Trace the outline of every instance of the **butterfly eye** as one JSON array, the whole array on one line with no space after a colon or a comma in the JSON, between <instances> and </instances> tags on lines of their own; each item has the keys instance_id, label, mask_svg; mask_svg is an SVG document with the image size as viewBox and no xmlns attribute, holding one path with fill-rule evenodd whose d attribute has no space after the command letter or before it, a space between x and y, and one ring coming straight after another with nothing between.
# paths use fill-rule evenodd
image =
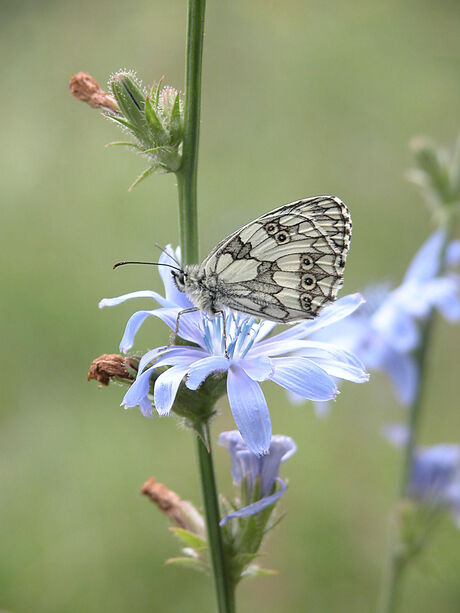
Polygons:
<instances>
[{"instance_id":1,"label":"butterfly eye","mask_svg":"<svg viewBox=\"0 0 460 613\"><path fill-rule=\"evenodd\" d=\"M316 285L316 279L313 275L309 274L306 274L302 275L301 283L302 287L306 288L307 289L311 289L315 287Z\"/></svg>"},{"instance_id":2,"label":"butterfly eye","mask_svg":"<svg viewBox=\"0 0 460 613\"><path fill-rule=\"evenodd\" d=\"M312 269L314 265L314 261L312 257L308 255L305 255L301 256L301 268L304 270L310 270Z\"/></svg>"},{"instance_id":3,"label":"butterfly eye","mask_svg":"<svg viewBox=\"0 0 460 613\"><path fill-rule=\"evenodd\" d=\"M182 271L178 272L180 273L172 272L172 274L177 287L180 291L184 291L185 287L185 273Z\"/></svg>"},{"instance_id":4,"label":"butterfly eye","mask_svg":"<svg viewBox=\"0 0 460 613\"><path fill-rule=\"evenodd\" d=\"M282 230L275 235L275 238L278 244L283 244L289 241L289 235L286 231Z\"/></svg>"},{"instance_id":5,"label":"butterfly eye","mask_svg":"<svg viewBox=\"0 0 460 613\"><path fill-rule=\"evenodd\" d=\"M265 227L265 229L269 235L273 235L277 232L279 228L278 228L277 224L273 223L268 223Z\"/></svg>"}]
</instances>

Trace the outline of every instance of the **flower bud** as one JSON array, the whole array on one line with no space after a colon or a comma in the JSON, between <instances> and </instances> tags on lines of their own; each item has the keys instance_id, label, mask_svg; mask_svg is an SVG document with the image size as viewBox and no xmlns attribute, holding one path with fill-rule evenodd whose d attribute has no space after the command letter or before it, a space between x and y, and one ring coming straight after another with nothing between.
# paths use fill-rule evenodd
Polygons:
<instances>
[{"instance_id":1,"label":"flower bud","mask_svg":"<svg viewBox=\"0 0 460 613\"><path fill-rule=\"evenodd\" d=\"M145 88L132 72L121 72L113 75L108 83L121 112L116 115L108 114L109 118L116 122L133 135L136 142L132 143L112 143L131 146L148 159L149 165L132 187L144 178L153 172L177 172L181 166L183 135L183 105L181 101L179 92L170 86L161 87L161 82L153 86L150 95L147 95Z\"/></svg>"},{"instance_id":2,"label":"flower bud","mask_svg":"<svg viewBox=\"0 0 460 613\"><path fill-rule=\"evenodd\" d=\"M445 211L453 205L460 203L460 137L452 152L438 146L424 138L417 138L412 141L411 146L414 158L415 166L408 174L408 178L419 187L424 197L432 208Z\"/></svg>"}]
</instances>

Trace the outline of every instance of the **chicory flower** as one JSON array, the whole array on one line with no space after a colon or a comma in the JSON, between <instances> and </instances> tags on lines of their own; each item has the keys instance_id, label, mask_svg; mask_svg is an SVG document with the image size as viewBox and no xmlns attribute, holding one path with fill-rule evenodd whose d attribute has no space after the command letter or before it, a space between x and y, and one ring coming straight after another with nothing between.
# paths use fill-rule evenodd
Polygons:
<instances>
[{"instance_id":1,"label":"chicory flower","mask_svg":"<svg viewBox=\"0 0 460 613\"><path fill-rule=\"evenodd\" d=\"M460 529L460 445L443 443L435 445L417 447L414 452L411 465L408 492L408 497L420 505L426 506L434 510L448 510L455 522ZM388 424L384 430L384 434L388 441L397 447L402 447L406 444L409 433L408 427L401 424Z\"/></svg>"},{"instance_id":2,"label":"chicory flower","mask_svg":"<svg viewBox=\"0 0 460 613\"><path fill-rule=\"evenodd\" d=\"M314 335L313 339L325 342L333 340L337 346L356 354L369 370L383 370L393 383L398 398L402 404L408 406L413 402L418 388L418 374L413 352L419 344L421 336L420 323L426 320L432 309L436 309L450 322L460 321L460 277L451 273L439 274L442 249L445 239L444 230L438 230L427 241L415 255L400 286L390 292L386 285L375 287L366 295L367 303L350 317ZM445 255L445 266L454 266L460 259L460 241L454 241L449 245Z\"/></svg>"},{"instance_id":3,"label":"chicory flower","mask_svg":"<svg viewBox=\"0 0 460 613\"><path fill-rule=\"evenodd\" d=\"M296 324L276 335L268 336L276 327L275 323L232 312L226 312L226 340L221 315L211 317L201 312L188 313L181 317L179 337L194 344L162 346L147 352L140 361L137 377L122 401L126 408L139 405L144 415L152 416L152 407L150 389L150 377L157 368L169 366L156 380L153 393L154 406L160 415L169 415L180 385L184 379L188 389L196 391L209 375L218 372L227 374L227 393L235 422L243 438L252 452L258 455L267 453L271 443L271 422L266 401L259 383L266 380L271 380L303 398L318 401L332 400L337 394L336 378L341 378L360 383L369 379L360 360L347 350L336 348L333 343L305 340L312 332L335 323L350 315L362 302L361 295L346 296L324 309L316 319L305 323ZM150 316L159 317L174 332L178 315L182 310L194 307L186 295L178 290L175 285L169 268L159 268L165 287L165 298L154 291L133 292L117 298L101 300L99 307L113 306L131 298L148 297L157 301L162 308L135 312L128 322L120 346L121 351L126 352L132 347L136 333L145 319ZM169 248L160 258L160 263L180 262L180 253ZM302 356L289 355L302 349Z\"/></svg>"},{"instance_id":4,"label":"chicory flower","mask_svg":"<svg viewBox=\"0 0 460 613\"><path fill-rule=\"evenodd\" d=\"M254 500L250 504L227 515L221 520L220 525L225 525L231 518L246 517L259 513L264 509L277 502L286 490L286 484L279 476L280 466L296 452L296 445L292 438L282 435L272 435L268 453L262 456L254 454L249 448L238 431L229 431L220 433L219 445L226 447L231 457L231 463L234 485L246 489L243 497L248 500ZM274 492L276 481L282 486L278 491Z\"/></svg>"}]
</instances>

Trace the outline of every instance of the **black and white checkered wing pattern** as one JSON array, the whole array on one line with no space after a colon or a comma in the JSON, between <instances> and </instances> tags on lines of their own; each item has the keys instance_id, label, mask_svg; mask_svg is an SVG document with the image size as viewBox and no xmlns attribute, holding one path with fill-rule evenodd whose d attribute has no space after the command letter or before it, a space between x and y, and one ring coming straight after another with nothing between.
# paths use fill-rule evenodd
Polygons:
<instances>
[{"instance_id":1,"label":"black and white checkered wing pattern","mask_svg":"<svg viewBox=\"0 0 460 613\"><path fill-rule=\"evenodd\" d=\"M338 197L318 196L285 205L258 218L223 240L209 255L199 267L205 278L213 279L217 303L239 311L279 322L286 322L314 318L322 307L334 300L343 282L343 273L351 236L352 224L350 214L345 204Z\"/></svg>"}]
</instances>

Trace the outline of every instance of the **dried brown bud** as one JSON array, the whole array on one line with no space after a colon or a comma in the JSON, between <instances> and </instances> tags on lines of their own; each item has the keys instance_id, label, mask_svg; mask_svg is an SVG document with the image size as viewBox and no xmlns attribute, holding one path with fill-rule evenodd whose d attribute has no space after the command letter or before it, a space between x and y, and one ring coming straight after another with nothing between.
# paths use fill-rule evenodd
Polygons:
<instances>
[{"instance_id":1,"label":"dried brown bud","mask_svg":"<svg viewBox=\"0 0 460 613\"><path fill-rule=\"evenodd\" d=\"M183 501L176 493L163 484L159 482L152 476L143 485L140 491L154 502L161 511L168 516L173 523L179 527L190 531L204 538L205 533L205 529L203 517L191 503L187 501Z\"/></svg>"},{"instance_id":2,"label":"dried brown bud","mask_svg":"<svg viewBox=\"0 0 460 613\"><path fill-rule=\"evenodd\" d=\"M69 88L72 95L78 99L87 103L94 108L104 108L114 112L118 111L118 107L113 96L107 92L101 89L96 80L90 75L84 72L79 72L72 76L69 83Z\"/></svg>"},{"instance_id":3,"label":"dried brown bud","mask_svg":"<svg viewBox=\"0 0 460 613\"><path fill-rule=\"evenodd\" d=\"M131 368L137 369L133 361L118 354L104 354L93 360L88 373L88 380L95 379L102 385L107 386L112 378L116 377L127 380L134 380L134 377L127 371L126 364Z\"/></svg>"}]
</instances>

